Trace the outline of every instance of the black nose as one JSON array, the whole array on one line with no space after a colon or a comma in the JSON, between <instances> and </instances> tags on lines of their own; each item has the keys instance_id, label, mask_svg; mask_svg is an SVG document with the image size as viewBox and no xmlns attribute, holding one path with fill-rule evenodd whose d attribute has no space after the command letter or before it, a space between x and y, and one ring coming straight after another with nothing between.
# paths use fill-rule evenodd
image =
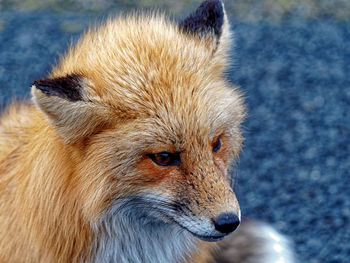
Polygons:
<instances>
[{"instance_id":1,"label":"black nose","mask_svg":"<svg viewBox=\"0 0 350 263\"><path fill-rule=\"evenodd\" d=\"M220 232L226 234L228 234L232 232L239 226L240 222L239 218L234 214L232 213L224 213L226 214L222 214L215 220L214 221L215 229Z\"/></svg>"}]
</instances>

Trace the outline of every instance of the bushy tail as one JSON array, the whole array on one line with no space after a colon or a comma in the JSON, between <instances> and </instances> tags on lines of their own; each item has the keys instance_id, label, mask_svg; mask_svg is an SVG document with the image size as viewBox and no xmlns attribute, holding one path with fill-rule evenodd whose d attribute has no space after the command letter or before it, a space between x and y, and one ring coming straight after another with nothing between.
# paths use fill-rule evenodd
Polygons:
<instances>
[{"instance_id":1,"label":"bushy tail","mask_svg":"<svg viewBox=\"0 0 350 263\"><path fill-rule=\"evenodd\" d=\"M219 248L215 251L214 256L215 260L212 263L292 263L294 262L292 250L290 246L290 243L287 238L283 236L270 226L264 223L253 221L243 219L239 229L237 230L231 235L219 243Z\"/></svg>"}]
</instances>

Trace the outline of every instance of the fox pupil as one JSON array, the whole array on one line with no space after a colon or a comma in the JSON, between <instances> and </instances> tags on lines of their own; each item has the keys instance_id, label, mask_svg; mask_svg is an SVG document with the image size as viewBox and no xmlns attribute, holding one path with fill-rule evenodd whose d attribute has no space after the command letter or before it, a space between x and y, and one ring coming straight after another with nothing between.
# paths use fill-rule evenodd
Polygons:
<instances>
[{"instance_id":1,"label":"fox pupil","mask_svg":"<svg viewBox=\"0 0 350 263\"><path fill-rule=\"evenodd\" d=\"M215 143L214 142L213 148L213 152L217 152L221 147L221 141L219 137Z\"/></svg>"},{"instance_id":2,"label":"fox pupil","mask_svg":"<svg viewBox=\"0 0 350 263\"><path fill-rule=\"evenodd\" d=\"M160 152L162 153L150 154L149 156L153 162L157 164L158 165L164 166L177 165L179 164L180 160L179 154L178 153Z\"/></svg>"}]
</instances>

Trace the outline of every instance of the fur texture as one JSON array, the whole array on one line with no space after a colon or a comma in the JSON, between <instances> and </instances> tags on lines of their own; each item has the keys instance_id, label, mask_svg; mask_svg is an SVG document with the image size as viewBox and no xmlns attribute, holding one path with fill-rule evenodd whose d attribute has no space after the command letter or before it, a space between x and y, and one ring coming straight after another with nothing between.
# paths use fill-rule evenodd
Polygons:
<instances>
[{"instance_id":1,"label":"fur texture","mask_svg":"<svg viewBox=\"0 0 350 263\"><path fill-rule=\"evenodd\" d=\"M224 73L229 60L230 32L222 2L209 0L180 24L168 21L161 15L132 15L108 20L103 26L88 31L66 54L48 77L34 82L31 90L33 103L25 102L9 106L0 119L0 262L210 262L214 245L200 240L215 241L222 239L227 233L221 233L213 223L222 214L235 214L240 219L240 209L234 193L230 186L229 169L240 151L242 140L240 128L245 112L240 93L225 80ZM176 154L180 157L178 165L165 166L159 165L148 156L163 152Z\"/></svg>"}]
</instances>

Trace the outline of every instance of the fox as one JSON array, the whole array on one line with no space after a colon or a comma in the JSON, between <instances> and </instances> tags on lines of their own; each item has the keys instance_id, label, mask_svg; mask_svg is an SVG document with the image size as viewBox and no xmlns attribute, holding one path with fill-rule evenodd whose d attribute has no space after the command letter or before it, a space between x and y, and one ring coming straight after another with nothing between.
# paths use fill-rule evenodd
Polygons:
<instances>
[{"instance_id":1,"label":"fox","mask_svg":"<svg viewBox=\"0 0 350 263\"><path fill-rule=\"evenodd\" d=\"M240 90L227 80L226 72L230 62L229 52L232 42L232 35L223 2L219 0L207 0L180 22L172 21L160 13L136 13L110 18L100 25L88 30L68 51L53 68L47 77L34 81L31 87L31 100L10 103L0 117L0 262L32 263L69 262L165 263L186 262L203 263L292 262L292 255L286 238L268 225L257 221L242 220L239 204L230 182L233 165L237 160L243 144L242 124L247 112Z\"/></svg>"}]
</instances>

